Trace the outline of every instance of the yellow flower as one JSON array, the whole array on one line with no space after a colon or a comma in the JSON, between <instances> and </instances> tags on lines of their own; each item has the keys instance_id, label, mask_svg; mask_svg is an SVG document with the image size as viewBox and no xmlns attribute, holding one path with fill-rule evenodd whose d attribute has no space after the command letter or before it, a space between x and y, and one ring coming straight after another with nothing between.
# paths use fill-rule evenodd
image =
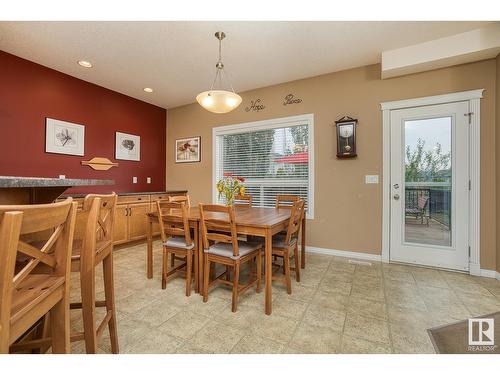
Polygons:
<instances>
[{"instance_id":1,"label":"yellow flower","mask_svg":"<svg viewBox=\"0 0 500 375\"><path fill-rule=\"evenodd\" d=\"M240 195L244 196L245 194L245 188L246 187L242 186L240 188Z\"/></svg>"}]
</instances>

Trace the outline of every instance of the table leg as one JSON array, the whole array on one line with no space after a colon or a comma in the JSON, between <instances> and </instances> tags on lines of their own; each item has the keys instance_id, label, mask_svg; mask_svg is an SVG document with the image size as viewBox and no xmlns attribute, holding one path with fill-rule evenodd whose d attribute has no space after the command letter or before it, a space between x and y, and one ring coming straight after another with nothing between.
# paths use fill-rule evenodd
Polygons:
<instances>
[{"instance_id":1,"label":"table leg","mask_svg":"<svg viewBox=\"0 0 500 375\"><path fill-rule=\"evenodd\" d=\"M203 292L203 283L204 269L203 265L204 257L203 244L201 230L201 225L198 224L198 232L199 230L198 237L198 274L199 278L198 282L199 288L199 293L202 294Z\"/></svg>"},{"instance_id":2,"label":"table leg","mask_svg":"<svg viewBox=\"0 0 500 375\"><path fill-rule=\"evenodd\" d=\"M147 278L152 280L153 276L153 241L152 237L153 227L153 221L150 217L148 220L147 231Z\"/></svg>"},{"instance_id":3,"label":"table leg","mask_svg":"<svg viewBox=\"0 0 500 375\"><path fill-rule=\"evenodd\" d=\"M266 230L265 237L265 311L266 315L270 315L272 312L272 235L270 230Z\"/></svg>"},{"instance_id":4,"label":"table leg","mask_svg":"<svg viewBox=\"0 0 500 375\"><path fill-rule=\"evenodd\" d=\"M199 269L200 271L198 258L199 256L199 238L198 240L199 235L198 222L195 222L194 227L194 242L195 246L194 255L194 262L195 284L195 292L199 294Z\"/></svg>"},{"instance_id":5,"label":"table leg","mask_svg":"<svg viewBox=\"0 0 500 375\"><path fill-rule=\"evenodd\" d=\"M305 267L305 259L306 253L305 255L306 239L306 221L305 216L302 221L301 236L301 268L304 269Z\"/></svg>"}]
</instances>

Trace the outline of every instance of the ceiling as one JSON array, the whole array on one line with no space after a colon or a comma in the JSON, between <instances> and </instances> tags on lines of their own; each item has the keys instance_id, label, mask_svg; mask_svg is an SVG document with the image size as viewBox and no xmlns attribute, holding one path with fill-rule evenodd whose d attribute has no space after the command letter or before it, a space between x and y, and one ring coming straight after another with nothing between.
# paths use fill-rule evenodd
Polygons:
<instances>
[{"instance_id":1,"label":"ceiling","mask_svg":"<svg viewBox=\"0 0 500 375\"><path fill-rule=\"evenodd\" d=\"M227 34L222 47L224 65L235 90L240 92L289 81L380 62L381 52L467 31L485 26L488 22L287 22L242 22L217 21L203 22L0 22L0 49L18 56L161 107L170 108L194 102L196 94L209 88L214 77L219 43L213 35L220 29ZM90 70L77 65L77 60L89 60L94 66ZM152 87L155 92L150 94L143 92L143 87Z\"/></svg>"}]
</instances>

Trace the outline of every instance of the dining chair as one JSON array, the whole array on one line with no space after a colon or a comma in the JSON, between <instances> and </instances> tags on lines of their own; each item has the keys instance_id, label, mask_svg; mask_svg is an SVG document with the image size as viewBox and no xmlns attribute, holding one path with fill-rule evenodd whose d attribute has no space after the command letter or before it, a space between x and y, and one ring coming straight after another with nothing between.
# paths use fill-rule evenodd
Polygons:
<instances>
[{"instance_id":1,"label":"dining chair","mask_svg":"<svg viewBox=\"0 0 500 375\"><path fill-rule=\"evenodd\" d=\"M273 236L272 247L272 254L283 259L284 278L273 275L273 279L279 279L283 280L287 287L287 293L291 295L291 270L295 270L296 281L300 283L300 271L298 251L298 236L304 212L304 200L297 200L291 208L291 212L286 234ZM290 257L293 253L295 267L291 268L290 265Z\"/></svg>"},{"instance_id":2,"label":"dining chair","mask_svg":"<svg viewBox=\"0 0 500 375\"><path fill-rule=\"evenodd\" d=\"M187 193L186 195L178 195L168 196L168 202L174 202L178 203L183 202L186 204L187 208L191 207L190 197ZM171 268L174 268L175 264L175 260L183 261L184 259L183 257L179 257L174 254L172 255L170 259L170 264Z\"/></svg>"},{"instance_id":3,"label":"dining chair","mask_svg":"<svg viewBox=\"0 0 500 375\"><path fill-rule=\"evenodd\" d=\"M275 207L278 208L291 208L296 201L300 200L300 196L296 195L283 194L279 194L276 196Z\"/></svg>"},{"instance_id":4,"label":"dining chair","mask_svg":"<svg viewBox=\"0 0 500 375\"><path fill-rule=\"evenodd\" d=\"M234 198L234 205L237 206L248 207L252 207L252 196L250 195L236 195Z\"/></svg>"},{"instance_id":5,"label":"dining chair","mask_svg":"<svg viewBox=\"0 0 500 375\"><path fill-rule=\"evenodd\" d=\"M256 284L256 290L259 294L261 287L261 265L262 243L254 242L239 241L237 235L234 208L220 205L207 205L199 204L202 229L202 236L204 251L203 298L204 303L208 301L208 290L212 285L222 283L232 287L232 312L236 312L239 295L243 293ZM250 262L251 267L256 266L256 278L252 280L252 273L247 284L239 287L241 265ZM217 276L210 282L210 267L211 263L225 265L226 269L221 275ZM230 268L234 270L232 283L230 280L229 272Z\"/></svg>"},{"instance_id":6,"label":"dining chair","mask_svg":"<svg viewBox=\"0 0 500 375\"><path fill-rule=\"evenodd\" d=\"M77 205L69 198L62 202L52 204L0 206L0 353L9 353L9 345L11 351L22 351L38 348L44 344L52 345L52 353L70 353L70 327L69 310L70 264ZM25 333L30 330L50 311L50 338L33 340L25 340ZM39 247L33 245L33 238Z\"/></svg>"},{"instance_id":7,"label":"dining chair","mask_svg":"<svg viewBox=\"0 0 500 375\"><path fill-rule=\"evenodd\" d=\"M177 195L169 196L168 199L169 202L175 202L177 203L184 202L188 208L191 207L190 196L186 194L187 195Z\"/></svg>"},{"instance_id":8,"label":"dining chair","mask_svg":"<svg viewBox=\"0 0 500 375\"><path fill-rule=\"evenodd\" d=\"M73 333L71 337L71 342L84 340L87 354L95 354L97 350L97 342L108 324L112 353L116 355L119 351L117 330L114 288L113 261L113 240L114 222L117 200L117 195L113 193L107 195L89 194L85 197L82 210L78 214L79 223L83 224L77 230L73 244L73 253L71 257L71 272L78 272L80 276L81 302L71 303L69 309L81 309L83 320L83 332ZM102 263L103 270L104 292L104 301L96 301L96 284L95 269ZM106 314L100 323L96 324L96 307L106 307Z\"/></svg>"},{"instance_id":9,"label":"dining chair","mask_svg":"<svg viewBox=\"0 0 500 375\"><path fill-rule=\"evenodd\" d=\"M190 227L189 224L188 207L185 202L163 202L157 201L157 209L159 221L161 239L163 244L162 289L166 289L167 278L176 273L185 271L186 281L186 296L190 296L191 292L191 281L193 274L193 255L195 255L194 263L195 267L194 278L198 278L197 265L197 244L192 240ZM184 261L183 263L168 270L168 259L169 253L172 260L175 256Z\"/></svg>"},{"instance_id":10,"label":"dining chair","mask_svg":"<svg viewBox=\"0 0 500 375\"><path fill-rule=\"evenodd\" d=\"M291 208L295 202L296 202L301 199L300 196L296 195L288 194L280 194L276 196L276 200L275 207L278 208ZM302 247L301 256L302 268L305 268L305 251ZM286 235L286 230L279 232L279 235L284 236Z\"/></svg>"}]
</instances>

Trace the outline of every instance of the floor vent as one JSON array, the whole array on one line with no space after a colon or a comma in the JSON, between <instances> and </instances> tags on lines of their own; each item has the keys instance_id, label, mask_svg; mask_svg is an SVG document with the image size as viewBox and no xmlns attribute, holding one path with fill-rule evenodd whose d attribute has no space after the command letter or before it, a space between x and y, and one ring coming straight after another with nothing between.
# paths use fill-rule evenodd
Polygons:
<instances>
[{"instance_id":1,"label":"floor vent","mask_svg":"<svg viewBox=\"0 0 500 375\"><path fill-rule=\"evenodd\" d=\"M357 265L372 266L372 264L371 262L358 260L349 259L348 262L348 263Z\"/></svg>"}]
</instances>

